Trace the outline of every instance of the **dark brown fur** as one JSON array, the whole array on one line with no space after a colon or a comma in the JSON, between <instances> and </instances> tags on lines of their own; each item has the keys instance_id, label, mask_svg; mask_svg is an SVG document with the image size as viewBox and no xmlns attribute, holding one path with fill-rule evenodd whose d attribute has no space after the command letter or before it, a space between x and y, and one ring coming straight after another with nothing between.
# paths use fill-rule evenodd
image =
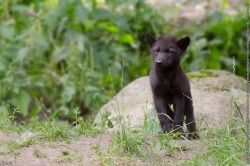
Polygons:
<instances>
[{"instance_id":1,"label":"dark brown fur","mask_svg":"<svg viewBox=\"0 0 250 166\"><path fill-rule=\"evenodd\" d=\"M198 137L198 135L194 134L196 131L196 126L194 116L193 106L192 99L189 82L183 70L180 65L181 56L188 46L190 42L189 36L178 40L174 37L170 36L163 36L156 39L150 35L146 33L146 38L150 47L150 50L153 57L153 62L150 73L150 83L153 95L153 99L158 115L161 127L163 133L168 133L172 131L175 132L183 132L182 128L184 119L184 116L186 116L186 125L189 132L192 133L192 136ZM173 104L174 112L169 106Z\"/></svg>"}]
</instances>

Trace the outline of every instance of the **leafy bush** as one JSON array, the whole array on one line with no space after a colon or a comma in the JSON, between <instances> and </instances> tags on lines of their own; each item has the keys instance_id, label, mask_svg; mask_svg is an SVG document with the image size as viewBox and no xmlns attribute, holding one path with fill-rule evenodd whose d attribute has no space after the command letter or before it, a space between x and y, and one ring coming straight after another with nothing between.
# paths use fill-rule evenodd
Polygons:
<instances>
[{"instance_id":1,"label":"leafy bush","mask_svg":"<svg viewBox=\"0 0 250 166\"><path fill-rule=\"evenodd\" d=\"M144 33L152 31L155 25L162 28L157 30L160 32L166 24L161 16L153 9L145 4L143 0L115 1L107 0L105 3L99 0L71 0L67 1L47 0L40 1L34 0L12 0L8 1L1 1L0 18L2 23L0 29L1 40L0 57L0 83L1 109L11 112L13 108L18 108L22 115L38 114L40 110L45 108L57 112L56 116L61 116L74 117L72 111L75 107L79 107L82 116L89 110L94 110L100 105L107 101L109 93L113 93L121 88L120 77L122 70L125 84L137 77L148 73L150 63L149 58L145 58L148 52L144 43ZM105 89L107 94L103 92L103 88Z\"/></svg>"},{"instance_id":2,"label":"leafy bush","mask_svg":"<svg viewBox=\"0 0 250 166\"><path fill-rule=\"evenodd\" d=\"M233 56L236 61L236 74L242 76L246 75L245 65L246 67L245 58L246 51L245 38L245 26L246 22L243 15L230 16L222 13L222 12L217 11L207 16L206 17L205 21L196 25L200 28L193 28L191 31L191 40L192 42L183 60L183 65L188 71L204 69L222 69L227 70L232 72L233 60Z\"/></svg>"}]
</instances>

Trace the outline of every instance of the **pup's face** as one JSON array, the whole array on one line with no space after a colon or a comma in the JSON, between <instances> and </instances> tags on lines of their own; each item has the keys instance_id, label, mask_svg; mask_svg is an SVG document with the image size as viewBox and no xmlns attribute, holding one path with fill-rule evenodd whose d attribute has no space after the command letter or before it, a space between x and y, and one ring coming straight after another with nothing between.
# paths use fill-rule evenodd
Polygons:
<instances>
[{"instance_id":1,"label":"pup's face","mask_svg":"<svg viewBox=\"0 0 250 166\"><path fill-rule=\"evenodd\" d=\"M181 56L188 46L190 42L190 41L189 37L185 37L180 39L179 40L174 37L170 36L163 36L156 39L152 36L148 34L145 35L150 48L150 50L153 57L153 64L156 70L162 70L169 69L177 67L180 63Z\"/></svg>"}]
</instances>

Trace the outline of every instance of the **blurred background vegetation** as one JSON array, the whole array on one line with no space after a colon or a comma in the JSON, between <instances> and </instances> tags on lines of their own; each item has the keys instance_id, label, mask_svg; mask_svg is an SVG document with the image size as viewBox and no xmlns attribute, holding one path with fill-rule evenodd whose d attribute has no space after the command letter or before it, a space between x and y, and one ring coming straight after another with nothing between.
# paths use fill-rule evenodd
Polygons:
<instances>
[{"instance_id":1,"label":"blurred background vegetation","mask_svg":"<svg viewBox=\"0 0 250 166\"><path fill-rule=\"evenodd\" d=\"M203 20L197 20L185 25L182 21L177 21L179 12L177 3L176 8L156 8L142 0L0 0L0 44L0 119L14 112L21 121L38 114L41 118L47 114L64 119L70 120L79 112L81 116L94 115L100 107L125 85L138 77L148 75L151 63L151 57L144 37L145 31L157 36L164 34L171 34L181 37L189 34L192 42L182 60L182 65L186 72L195 70L208 69L220 69L232 71L233 62L232 58L236 58L236 75L246 76L245 67L245 12L233 15L225 14L223 7L227 6L229 2L224 0L222 7L212 12L208 12ZM177 17L166 18L163 13L169 10Z\"/></svg>"}]
</instances>

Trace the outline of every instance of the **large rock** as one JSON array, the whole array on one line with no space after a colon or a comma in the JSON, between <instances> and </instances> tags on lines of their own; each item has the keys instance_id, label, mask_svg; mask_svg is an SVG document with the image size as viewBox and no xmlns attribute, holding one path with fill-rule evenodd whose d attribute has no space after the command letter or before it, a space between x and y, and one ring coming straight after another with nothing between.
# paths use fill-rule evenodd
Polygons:
<instances>
[{"instance_id":1,"label":"large rock","mask_svg":"<svg viewBox=\"0 0 250 166\"><path fill-rule=\"evenodd\" d=\"M206 71L194 72L187 74L190 80L191 90L193 98L194 110L198 128L202 128L210 126L226 125L234 114L233 119L239 115L238 111L235 108L233 103L236 102L240 109L243 115L246 109L246 95L245 88L246 81L242 78L225 71L207 70ZM94 121L98 124L101 120L101 115L111 114L108 118L116 126L112 129L117 129L119 123L117 120L120 115L125 118L124 119L125 124L134 127L143 126L146 115L149 115L151 111L155 112L152 100L152 95L149 83L149 77L145 76L137 79L122 89L114 98L101 108Z\"/></svg>"}]
</instances>

